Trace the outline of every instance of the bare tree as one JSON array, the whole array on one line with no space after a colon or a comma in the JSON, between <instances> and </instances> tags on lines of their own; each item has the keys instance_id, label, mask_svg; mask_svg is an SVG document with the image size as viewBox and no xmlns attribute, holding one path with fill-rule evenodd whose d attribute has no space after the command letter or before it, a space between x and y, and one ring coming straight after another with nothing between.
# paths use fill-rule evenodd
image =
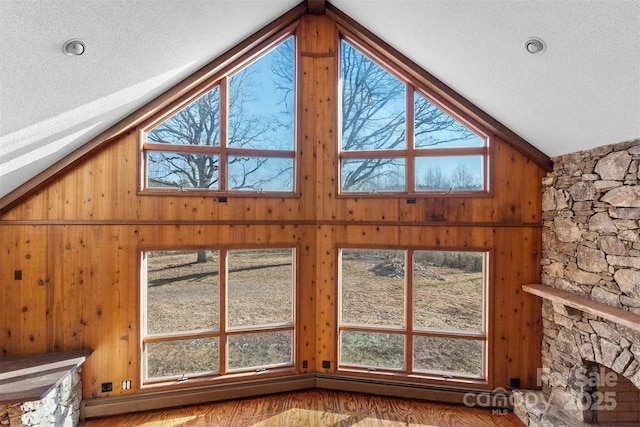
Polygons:
<instances>
[{"instance_id":1,"label":"bare tree","mask_svg":"<svg viewBox=\"0 0 640 427\"><path fill-rule=\"evenodd\" d=\"M284 150L293 150L293 127L291 113L291 105L285 106L285 111L279 111L270 99L261 104L260 95L269 96L264 90L265 80L268 76L260 66L255 66L262 58L229 78L227 108L228 113L226 146L232 148ZM218 85L180 110L148 132L147 137L151 143L195 147L221 147L221 92ZM147 153L147 174L150 186L161 187L174 187L184 189L220 189L220 154L204 153L198 149L187 148L183 150L151 151ZM275 157L253 156L248 151L246 155L228 155L224 166L227 172L226 190L251 190L260 191L268 185L292 186L292 161ZM291 62L280 64L280 73L289 75L291 83L293 78L293 41L289 39L276 48L282 57L290 56ZM205 262L207 253L199 250L196 262ZM292 98L293 83L284 99ZM290 137L282 137L290 130ZM289 121L281 118L289 115ZM288 50L292 53L282 53Z\"/></svg>"},{"instance_id":2,"label":"bare tree","mask_svg":"<svg viewBox=\"0 0 640 427\"><path fill-rule=\"evenodd\" d=\"M405 134L406 130L405 115L406 96L414 96L414 131L415 147L423 148L470 138L475 136L449 115L417 93L407 95L405 85L395 77L351 46L343 41L341 62L342 90L342 150L369 150L403 148L405 144ZM357 168L348 170L347 175L342 177L344 190L357 189L362 181L368 181L403 166L398 159L374 159L370 158L362 161ZM441 180L438 171L427 171L431 179Z\"/></svg>"},{"instance_id":3,"label":"bare tree","mask_svg":"<svg viewBox=\"0 0 640 427\"><path fill-rule=\"evenodd\" d=\"M419 183L419 188L423 190L447 190L451 188L451 182L449 178L444 174L439 166L435 166L433 167L429 167L423 174L422 178Z\"/></svg>"},{"instance_id":4,"label":"bare tree","mask_svg":"<svg viewBox=\"0 0 640 427\"><path fill-rule=\"evenodd\" d=\"M261 75L262 69L256 69L254 63L230 77L227 103L228 121L226 146L235 148L280 149L286 144L281 136L287 130L293 130L290 107L285 105L285 111L279 111L276 105L271 104L266 107L261 103L260 96L264 94L265 74ZM221 106L220 91L217 86L148 132L148 140L153 143L209 147L220 147ZM220 160L218 155L185 150L177 152L150 152L148 158L149 180L156 186L204 189L218 189ZM275 161L269 158L246 155L228 157L225 165L228 169L227 188L233 190L260 190L272 181L285 182L292 174L290 163ZM284 54L280 52L294 49L292 40L287 40L277 48L279 55L293 58L293 54ZM281 64L280 73L293 75L293 62ZM289 121L281 119L283 115L289 115Z\"/></svg>"},{"instance_id":5,"label":"bare tree","mask_svg":"<svg viewBox=\"0 0 640 427\"><path fill-rule=\"evenodd\" d=\"M367 58L347 43L343 41L341 52L342 138L341 149L348 151L375 150L402 148L405 143L405 85L377 64ZM396 158L367 158L357 162L357 167L349 168L343 167L342 185L344 190L361 189L364 183L376 181L403 166Z\"/></svg>"},{"instance_id":6,"label":"bare tree","mask_svg":"<svg viewBox=\"0 0 640 427\"><path fill-rule=\"evenodd\" d=\"M461 163L459 163L456 167L451 174L451 187L454 189L463 190L467 190L479 187L479 184L467 166Z\"/></svg>"},{"instance_id":7,"label":"bare tree","mask_svg":"<svg viewBox=\"0 0 640 427\"><path fill-rule=\"evenodd\" d=\"M406 96L414 96L414 131L415 147L424 148L473 138L475 135L438 107L419 94L406 94L406 86L401 81L347 43L343 41L341 50L342 112L342 150L387 150L405 147L406 142ZM404 168L404 162L395 158L365 158L358 162L357 167L343 168L342 184L344 190L357 190L363 188L363 183L375 181L384 176L397 174L398 169Z\"/></svg>"},{"instance_id":8,"label":"bare tree","mask_svg":"<svg viewBox=\"0 0 640 427\"><path fill-rule=\"evenodd\" d=\"M469 139L476 136L438 107L416 92L407 94L405 84L347 43L343 42L341 51L342 103L342 150L389 150L406 147L406 96L413 97L414 109L414 139L416 148L425 148ZM358 161L357 167L343 168L342 184L344 190L358 190L363 188L363 183L377 181L382 176L397 175L399 170L404 168L404 162L396 158L365 158ZM443 188L445 178L440 170L427 170L427 181L436 188Z\"/></svg>"},{"instance_id":9,"label":"bare tree","mask_svg":"<svg viewBox=\"0 0 640 427\"><path fill-rule=\"evenodd\" d=\"M220 127L219 88L216 87L148 132L147 138L150 142L159 143L202 146L220 146ZM195 188L210 188L218 183L219 158L208 154L186 153L153 153L149 154L150 179L163 186L173 186Z\"/></svg>"}]
</instances>

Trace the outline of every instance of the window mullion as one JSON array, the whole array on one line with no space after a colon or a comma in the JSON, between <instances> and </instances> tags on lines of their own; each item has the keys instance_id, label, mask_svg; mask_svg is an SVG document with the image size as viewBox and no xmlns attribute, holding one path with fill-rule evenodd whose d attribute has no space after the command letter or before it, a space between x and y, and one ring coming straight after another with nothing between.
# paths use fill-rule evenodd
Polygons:
<instances>
[{"instance_id":1,"label":"window mullion","mask_svg":"<svg viewBox=\"0 0 640 427\"><path fill-rule=\"evenodd\" d=\"M228 253L227 249L221 248L219 251L219 317L220 332L218 349L219 347L219 371L220 375L224 375L227 370L227 331L228 327L227 314L227 277Z\"/></svg>"},{"instance_id":2,"label":"window mullion","mask_svg":"<svg viewBox=\"0 0 640 427\"><path fill-rule=\"evenodd\" d=\"M181 331L168 333L146 335L143 339L143 343L154 343L172 341L190 339L209 338L213 337L217 337L219 334L217 330L197 330L199 331L185 332Z\"/></svg>"},{"instance_id":3,"label":"window mullion","mask_svg":"<svg viewBox=\"0 0 640 427\"><path fill-rule=\"evenodd\" d=\"M390 149L388 150L369 150L347 151L341 151L340 154L341 159L350 159L381 158L406 158L408 153L407 149Z\"/></svg>"},{"instance_id":4,"label":"window mullion","mask_svg":"<svg viewBox=\"0 0 640 427\"><path fill-rule=\"evenodd\" d=\"M406 251L405 260L405 299L406 303L405 310L405 327L406 333L405 352L405 369L408 373L413 371L413 292L414 270L413 266L414 260L414 251L410 249Z\"/></svg>"},{"instance_id":5,"label":"window mullion","mask_svg":"<svg viewBox=\"0 0 640 427\"><path fill-rule=\"evenodd\" d=\"M219 181L219 189L222 191L228 191L228 152L228 129L229 107L229 79L225 75L220 82L220 100L219 104L220 112L220 143L221 151L219 159L218 177Z\"/></svg>"},{"instance_id":6,"label":"window mullion","mask_svg":"<svg viewBox=\"0 0 640 427\"><path fill-rule=\"evenodd\" d=\"M464 148L424 148L414 149L414 155L418 156L433 157L463 156L471 155L486 156L488 151L486 147L466 147Z\"/></svg>"},{"instance_id":7,"label":"window mullion","mask_svg":"<svg viewBox=\"0 0 640 427\"><path fill-rule=\"evenodd\" d=\"M266 149L244 148L227 148L223 151L228 155L235 156L268 157L273 158L286 158L295 159L295 151L270 150Z\"/></svg>"},{"instance_id":8,"label":"window mullion","mask_svg":"<svg viewBox=\"0 0 640 427\"><path fill-rule=\"evenodd\" d=\"M407 157L405 161L405 188L407 192L411 193L415 191L415 165L414 142L415 130L414 91L413 87L407 83L405 86L405 121L406 125L405 130L406 147L407 151Z\"/></svg>"},{"instance_id":9,"label":"window mullion","mask_svg":"<svg viewBox=\"0 0 640 427\"><path fill-rule=\"evenodd\" d=\"M141 306L140 305L141 321L141 327L142 335L143 339L148 336L148 271L147 256L146 252L141 252L139 257L140 261L141 282L141 296L140 300Z\"/></svg>"}]
</instances>

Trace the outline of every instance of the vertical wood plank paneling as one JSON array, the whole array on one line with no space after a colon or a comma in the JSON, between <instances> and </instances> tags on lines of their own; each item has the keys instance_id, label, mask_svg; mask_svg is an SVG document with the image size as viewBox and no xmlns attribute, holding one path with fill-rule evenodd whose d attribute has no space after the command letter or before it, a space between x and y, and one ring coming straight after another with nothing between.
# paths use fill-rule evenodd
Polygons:
<instances>
[{"instance_id":1,"label":"vertical wood plank paneling","mask_svg":"<svg viewBox=\"0 0 640 427\"><path fill-rule=\"evenodd\" d=\"M517 230L499 229L494 234L495 259L494 290L493 294L494 318L493 326L494 346L494 377L497 384L506 385L510 378L520 378L523 388L536 388L535 371L541 366L539 346L541 342L540 306L521 291L521 287L526 281L539 277L540 273L538 252L534 248L538 247L540 240L540 230L522 228ZM531 248L525 252L524 247Z\"/></svg>"},{"instance_id":2,"label":"vertical wood plank paneling","mask_svg":"<svg viewBox=\"0 0 640 427\"><path fill-rule=\"evenodd\" d=\"M24 256L23 265L23 279L16 290L19 297L19 303L8 307L19 312L19 316L23 325L22 336L22 351L28 354L47 351L46 339L47 327L46 311L47 303L47 275L46 266L48 262L46 257L47 249L45 227L38 227L22 239L23 251L20 255Z\"/></svg>"},{"instance_id":3,"label":"vertical wood plank paneling","mask_svg":"<svg viewBox=\"0 0 640 427\"><path fill-rule=\"evenodd\" d=\"M307 372L335 372L337 329L337 247L408 246L431 249L487 249L493 252L492 289L492 386L505 386L511 377L520 377L523 387L535 387L535 369L539 366L540 308L537 300L521 294L520 285L539 281L541 182L544 171L504 141L495 140L492 149L492 193L481 197L427 196L409 205L404 198L338 197L338 92L338 33L333 21L327 16L304 16L298 28L299 41L298 146L300 197L277 198L229 196L226 203L200 195L153 195L139 193L139 143L136 129L129 129L122 136L0 217L0 307L9 307L0 311L0 356L88 348L95 350L84 366L85 398L103 397L101 382L114 382L114 395L140 392L138 250L145 247L189 248L222 245L291 245L298 248L298 370L305 359L308 363ZM132 380L132 390L119 390L120 380ZM14 270L22 270L23 280L14 280ZM331 369L321 368L324 360L330 361Z\"/></svg>"},{"instance_id":4,"label":"vertical wood plank paneling","mask_svg":"<svg viewBox=\"0 0 640 427\"><path fill-rule=\"evenodd\" d=\"M297 266L297 275L298 279L297 298L298 303L297 307L298 325L297 330L298 344L297 348L298 358L298 366L300 372L315 372L316 358L315 350L316 346L316 338L315 311L316 303L317 269L315 227L306 225L300 239L300 247L298 256L299 262ZM306 360L307 362L306 370L301 363Z\"/></svg>"},{"instance_id":5,"label":"vertical wood plank paneling","mask_svg":"<svg viewBox=\"0 0 640 427\"><path fill-rule=\"evenodd\" d=\"M302 120L302 142L313 154L313 167L306 172L313 178L308 181L304 191L313 195L316 207L309 218L319 219L327 217L326 209L332 206L331 201L335 195L335 173L328 172L337 170L335 149L337 142L337 106L338 96L335 82L338 74L337 54L338 44L336 27L328 17L305 16L301 21L299 32L300 36L300 58L299 62L301 83L300 97Z\"/></svg>"},{"instance_id":6,"label":"vertical wood plank paneling","mask_svg":"<svg viewBox=\"0 0 640 427\"><path fill-rule=\"evenodd\" d=\"M326 17L306 16L301 21L300 29L301 59L300 57L301 95L303 114L302 128L303 142L313 149L314 163L312 186L308 189L315 197L314 203L316 207L309 218L318 221L327 217L327 209L331 208L335 192L335 183L330 172L336 169L335 147L336 143L336 90L335 79L337 75L337 33L331 20ZM315 305L310 312L314 314L315 322L310 323L315 331L309 338L314 340L309 350L315 350L314 357L309 361L314 371L323 371L322 364L324 360L330 361L332 367L335 367L334 336L335 300L332 261L326 254L331 252L331 240L319 227L314 239L315 247L313 267L312 273L316 276L309 297L315 301Z\"/></svg>"},{"instance_id":7,"label":"vertical wood plank paneling","mask_svg":"<svg viewBox=\"0 0 640 427\"><path fill-rule=\"evenodd\" d=\"M67 329L65 326L68 318L68 312L73 304L77 302L81 295L73 290L74 284L69 269L69 265L64 256L66 250L62 234L62 228L49 226L48 229L48 258L57 264L57 267L48 270L50 280L48 292L48 302L47 306L48 314L48 351L58 352L62 351L66 348L65 337Z\"/></svg>"},{"instance_id":8,"label":"vertical wood plank paneling","mask_svg":"<svg viewBox=\"0 0 640 427\"><path fill-rule=\"evenodd\" d=\"M336 365L336 351L337 327L336 323L337 315L336 296L337 286L336 281L337 267L335 263L336 257L335 244L334 240L336 227L327 225L317 227L316 242L316 263L317 267L316 274L317 287L316 294L315 321L316 335L316 353L317 357L315 370L319 372L334 372ZM323 361L329 361L330 368L322 368Z\"/></svg>"}]
</instances>

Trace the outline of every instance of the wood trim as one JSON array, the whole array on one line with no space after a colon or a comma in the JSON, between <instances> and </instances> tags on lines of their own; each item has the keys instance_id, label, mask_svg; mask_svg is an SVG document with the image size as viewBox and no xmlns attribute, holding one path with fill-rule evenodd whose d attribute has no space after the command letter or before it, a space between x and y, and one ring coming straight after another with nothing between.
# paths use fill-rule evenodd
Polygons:
<instances>
[{"instance_id":1,"label":"wood trim","mask_svg":"<svg viewBox=\"0 0 640 427\"><path fill-rule=\"evenodd\" d=\"M115 226L126 225L138 226L145 225L159 226L166 225L174 226L187 225L251 226L268 225L279 226L294 225L306 225L319 226L323 225L334 226L347 226L356 224L360 226L407 227L423 227L427 226L434 227L479 228L542 228L542 224L538 223L508 222L497 222L493 223L481 222L474 223L470 222L433 221L411 222L389 221L385 222L375 221L365 221L333 220L327 221L305 220L286 220L264 221L258 220L254 221L244 220L205 220L199 221L179 220L53 220L0 220L0 226L18 226L22 225L33 226L40 226L61 225L65 226L78 225L111 225ZM393 195L399 198L412 197L411 195ZM354 199L365 198L368 195L359 195ZM438 193L437 198L442 198Z\"/></svg>"},{"instance_id":2,"label":"wood trim","mask_svg":"<svg viewBox=\"0 0 640 427\"><path fill-rule=\"evenodd\" d=\"M314 15L324 15L325 13L326 5L326 1L324 0L307 0L308 13Z\"/></svg>"},{"instance_id":3,"label":"wood trim","mask_svg":"<svg viewBox=\"0 0 640 427\"><path fill-rule=\"evenodd\" d=\"M340 158L349 159L357 159L370 158L374 159L383 158L404 158L412 160L418 157L428 157L433 158L437 157L462 156L487 156L488 151L487 147L467 147L445 148L416 148L409 146L403 149L358 150L344 150L340 151Z\"/></svg>"},{"instance_id":4,"label":"wood trim","mask_svg":"<svg viewBox=\"0 0 640 427\"><path fill-rule=\"evenodd\" d=\"M417 64L375 35L329 2L325 13L336 21L337 25L347 32L352 34L364 41L372 47L385 55L385 60L395 67L428 87L433 95L442 99L447 103L459 109L476 121L532 160L546 171L551 171L553 167L553 162L548 156L479 108L431 74L423 69Z\"/></svg>"},{"instance_id":5,"label":"wood trim","mask_svg":"<svg viewBox=\"0 0 640 427\"><path fill-rule=\"evenodd\" d=\"M150 102L89 141L67 156L0 199L0 215L5 213L36 192L42 186L49 183L90 156L94 155L131 130L160 113L175 100L181 98L205 84L207 80L240 59L250 51L293 24L308 11L308 6L326 5L326 12L337 24L386 55L386 61L429 88L434 96L439 97L462 111L532 160L546 171L552 171L553 163L549 157L480 109L386 43L331 4L321 0L308 0L308 4L301 3L248 38Z\"/></svg>"},{"instance_id":6,"label":"wood trim","mask_svg":"<svg viewBox=\"0 0 640 427\"><path fill-rule=\"evenodd\" d=\"M110 416L124 413L160 409L213 402L237 398L243 398L283 392L301 390L315 387L315 375L311 374L289 376L282 378L268 378L256 380L251 380L230 384L223 384L168 391L151 392L134 395L120 396L83 400L81 404L81 419Z\"/></svg>"},{"instance_id":7,"label":"wood trim","mask_svg":"<svg viewBox=\"0 0 640 427\"><path fill-rule=\"evenodd\" d=\"M524 291L551 301L565 305L597 316L625 326L640 332L640 315L615 307L574 294L542 284L529 284L521 286Z\"/></svg>"},{"instance_id":8,"label":"wood trim","mask_svg":"<svg viewBox=\"0 0 640 427\"><path fill-rule=\"evenodd\" d=\"M511 408L508 396L498 397L499 391L506 391L498 388L495 392L481 391L475 392L466 387L462 389L457 389L452 387L440 388L431 384L427 385L421 385L417 384L409 385L394 381L390 381L322 374L318 374L316 378L316 387L324 389L354 392L413 399L431 400L444 403L465 404L465 396L473 396L467 400L475 402L475 397L479 394L487 395L486 400L492 403L492 407L501 408Z\"/></svg>"},{"instance_id":9,"label":"wood trim","mask_svg":"<svg viewBox=\"0 0 640 427\"><path fill-rule=\"evenodd\" d=\"M227 155L234 156L260 157L277 158L284 158L295 159L296 150L281 150L263 149L241 148L234 148L215 146L181 145L175 145L151 143L146 143L143 148L145 151L160 152L165 152L195 154L214 154L221 155L224 151Z\"/></svg>"},{"instance_id":10,"label":"wood trim","mask_svg":"<svg viewBox=\"0 0 640 427\"><path fill-rule=\"evenodd\" d=\"M0 215L5 213L36 192L42 186L51 182L66 171L70 170L89 156L94 155L105 148L118 139L124 134L165 109L167 105L184 96L201 85L218 72L238 60L247 53L286 28L302 17L307 11L307 6L304 2L296 6L249 37L215 59L176 85L97 136L93 138L64 158L48 168L0 199Z\"/></svg>"},{"instance_id":11,"label":"wood trim","mask_svg":"<svg viewBox=\"0 0 640 427\"><path fill-rule=\"evenodd\" d=\"M225 400L250 397L315 388L364 393L384 396L435 401L456 404L467 404L476 400L479 395L494 408L511 409L509 396L505 390L499 389L494 391L447 388L439 388L432 385L409 385L391 381L385 381L320 374L302 374L281 378L275 378L245 381L241 383L212 385L195 388L166 391L152 392L135 395L108 397L82 401L80 410L81 420L111 416L126 413L208 403Z\"/></svg>"}]
</instances>

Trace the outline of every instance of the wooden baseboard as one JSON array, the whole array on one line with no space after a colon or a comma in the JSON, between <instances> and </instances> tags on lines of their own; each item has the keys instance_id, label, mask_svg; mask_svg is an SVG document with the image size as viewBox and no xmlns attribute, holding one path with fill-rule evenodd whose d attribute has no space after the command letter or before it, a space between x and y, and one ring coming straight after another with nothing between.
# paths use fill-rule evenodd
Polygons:
<instances>
[{"instance_id":1,"label":"wooden baseboard","mask_svg":"<svg viewBox=\"0 0 640 427\"><path fill-rule=\"evenodd\" d=\"M288 377L245 381L241 383L215 385L176 390L144 393L140 394L100 398L82 401L80 411L81 420L135 412L199 404L245 397L249 397L314 388L316 381L315 374L303 374Z\"/></svg>"},{"instance_id":2,"label":"wooden baseboard","mask_svg":"<svg viewBox=\"0 0 640 427\"><path fill-rule=\"evenodd\" d=\"M510 397L502 393L487 391L475 391L439 388L425 385L412 385L403 383L312 373L276 378L244 381L240 383L214 385L167 391L151 392L133 395L100 398L82 401L80 413L82 420L128 413L215 402L224 400L253 397L270 394L317 388L332 390L382 395L402 398L426 400L443 403L506 409L512 409Z\"/></svg>"},{"instance_id":3,"label":"wooden baseboard","mask_svg":"<svg viewBox=\"0 0 640 427\"><path fill-rule=\"evenodd\" d=\"M417 399L452 404L480 406L502 409L511 409L512 407L509 396L501 394L506 390L486 391L481 390L473 391L460 389L436 387L429 385L415 385L390 381L372 380L361 378L354 378L339 376L318 374L316 378L316 387L326 389L364 393L411 399Z\"/></svg>"}]
</instances>

